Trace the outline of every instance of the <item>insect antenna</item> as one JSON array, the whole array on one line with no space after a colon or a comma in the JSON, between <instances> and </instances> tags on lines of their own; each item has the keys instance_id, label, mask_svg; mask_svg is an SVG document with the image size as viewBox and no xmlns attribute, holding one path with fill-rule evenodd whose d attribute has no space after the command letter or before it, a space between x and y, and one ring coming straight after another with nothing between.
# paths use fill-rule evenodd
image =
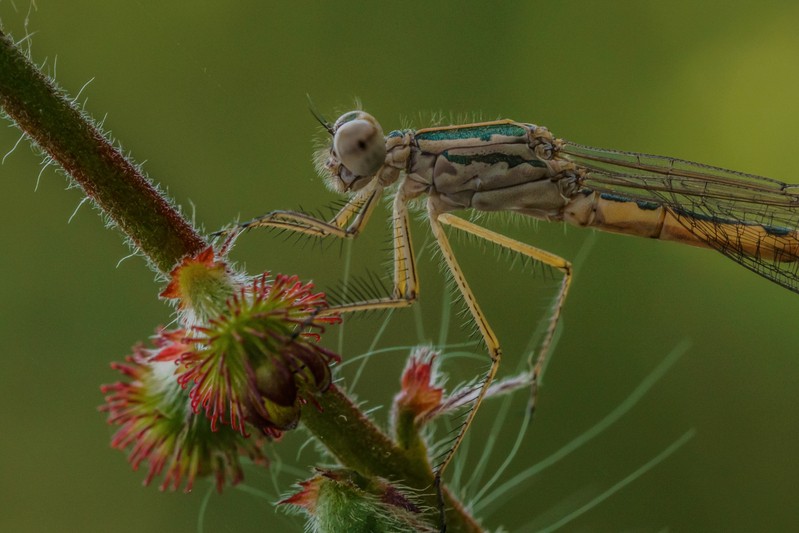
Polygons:
<instances>
[{"instance_id":1,"label":"insect antenna","mask_svg":"<svg viewBox=\"0 0 799 533\"><path fill-rule=\"evenodd\" d=\"M308 100L309 105L309 109L311 113L314 117L325 129L332 136L335 132L332 124L319 112L311 98L309 94L305 94Z\"/></svg>"}]
</instances>

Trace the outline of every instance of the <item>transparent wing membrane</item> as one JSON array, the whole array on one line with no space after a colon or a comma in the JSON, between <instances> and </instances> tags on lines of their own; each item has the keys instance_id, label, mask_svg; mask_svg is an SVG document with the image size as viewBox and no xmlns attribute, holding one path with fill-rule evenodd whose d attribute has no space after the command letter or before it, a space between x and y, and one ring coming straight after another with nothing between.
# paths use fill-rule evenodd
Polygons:
<instances>
[{"instance_id":1,"label":"transparent wing membrane","mask_svg":"<svg viewBox=\"0 0 799 533\"><path fill-rule=\"evenodd\" d=\"M690 232L710 247L719 251L745 267L795 292L799 291L799 186L764 177L668 157L595 148L567 142L561 151L586 171L584 184L588 189L637 201L642 208L664 206Z\"/></svg>"}]
</instances>

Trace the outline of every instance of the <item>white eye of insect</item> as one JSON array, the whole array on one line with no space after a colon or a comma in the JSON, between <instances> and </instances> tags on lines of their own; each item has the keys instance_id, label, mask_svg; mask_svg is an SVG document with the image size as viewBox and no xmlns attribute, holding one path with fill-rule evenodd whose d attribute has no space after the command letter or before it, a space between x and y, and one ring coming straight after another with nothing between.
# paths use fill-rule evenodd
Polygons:
<instances>
[{"instance_id":1,"label":"white eye of insect","mask_svg":"<svg viewBox=\"0 0 799 533\"><path fill-rule=\"evenodd\" d=\"M354 112L343 115L337 122L333 143L334 150L341 164L357 176L370 176L375 175L385 161L386 153L385 141L382 130L378 122L369 114L362 112Z\"/></svg>"}]
</instances>

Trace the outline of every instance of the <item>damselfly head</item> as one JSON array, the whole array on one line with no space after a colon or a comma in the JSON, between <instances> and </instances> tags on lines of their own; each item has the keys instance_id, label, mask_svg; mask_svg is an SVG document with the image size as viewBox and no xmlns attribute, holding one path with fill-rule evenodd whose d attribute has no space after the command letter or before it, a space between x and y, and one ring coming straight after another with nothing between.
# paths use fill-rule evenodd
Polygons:
<instances>
[{"instance_id":1,"label":"damselfly head","mask_svg":"<svg viewBox=\"0 0 799 533\"><path fill-rule=\"evenodd\" d=\"M386 156L386 146L382 128L375 118L363 111L351 111L338 118L330 130L333 137L332 145L327 153L320 154L318 162L328 176L329 185L339 192L356 191L366 185L375 175L384 163Z\"/></svg>"}]
</instances>

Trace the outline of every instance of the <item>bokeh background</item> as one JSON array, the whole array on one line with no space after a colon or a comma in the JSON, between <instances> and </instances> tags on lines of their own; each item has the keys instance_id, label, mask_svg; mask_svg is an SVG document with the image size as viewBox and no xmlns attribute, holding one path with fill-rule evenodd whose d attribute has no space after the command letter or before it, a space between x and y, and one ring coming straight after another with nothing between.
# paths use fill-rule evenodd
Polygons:
<instances>
[{"instance_id":1,"label":"bokeh background","mask_svg":"<svg viewBox=\"0 0 799 533\"><path fill-rule=\"evenodd\" d=\"M51 1L1 0L0 19L18 40L30 32L33 57L57 73L57 81L74 95L81 89L85 106L175 199L208 230L273 209L324 206L334 199L315 176L310 160L318 127L307 110L306 92L329 118L353 106L355 97L390 130L408 124L424 127L433 113L533 121L570 140L600 146L666 154L794 181L799 77L799 5L793 2L641 1L310 3L257 2ZM504 224L497 219L491 227L580 262L556 351L546 374L537 415L503 479L550 456L612 412L680 343L691 342L687 351L627 414L568 457L513 487L479 513L487 527L529 532L554 524L584 507L591 507L563 527L575 531L786 531L799 523L799 364L798 297L713 252L545 224ZM112 432L96 409L102 400L98 385L118 379L108 366L171 316L143 259L130 255L117 232L104 229L100 218L52 167L41 172L38 157L12 127L0 129L2 201L0 305L0 531L299 531L302 523L274 511L273 502L318 461L303 435L292 436L269 452L279 465L267 473L249 468L246 486L217 495L203 482L189 495L141 487L142 472L132 472L123 455L108 446ZM384 315L348 321L342 331L331 331L325 342L352 358L372 348L390 351L372 359L355 389L383 422L409 344L464 340L454 314L449 329L442 325L448 292L422 222L414 225L424 290L418 308L393 315L375 344ZM495 259L493 251L463 245L458 250L488 315L505 343L507 368L516 367L554 283ZM294 272L325 286L338 283L349 259L353 276L383 269L386 224L377 220L351 248L294 244L268 234L247 236L233 254L252 271ZM494 426L500 404L486 407L457 466L469 500L507 456L524 416L524 393ZM695 436L672 455L603 500L603 495L693 429ZM476 478L479 452L489 450L488 473ZM456 373L472 364L455 358L449 368Z\"/></svg>"}]
</instances>

